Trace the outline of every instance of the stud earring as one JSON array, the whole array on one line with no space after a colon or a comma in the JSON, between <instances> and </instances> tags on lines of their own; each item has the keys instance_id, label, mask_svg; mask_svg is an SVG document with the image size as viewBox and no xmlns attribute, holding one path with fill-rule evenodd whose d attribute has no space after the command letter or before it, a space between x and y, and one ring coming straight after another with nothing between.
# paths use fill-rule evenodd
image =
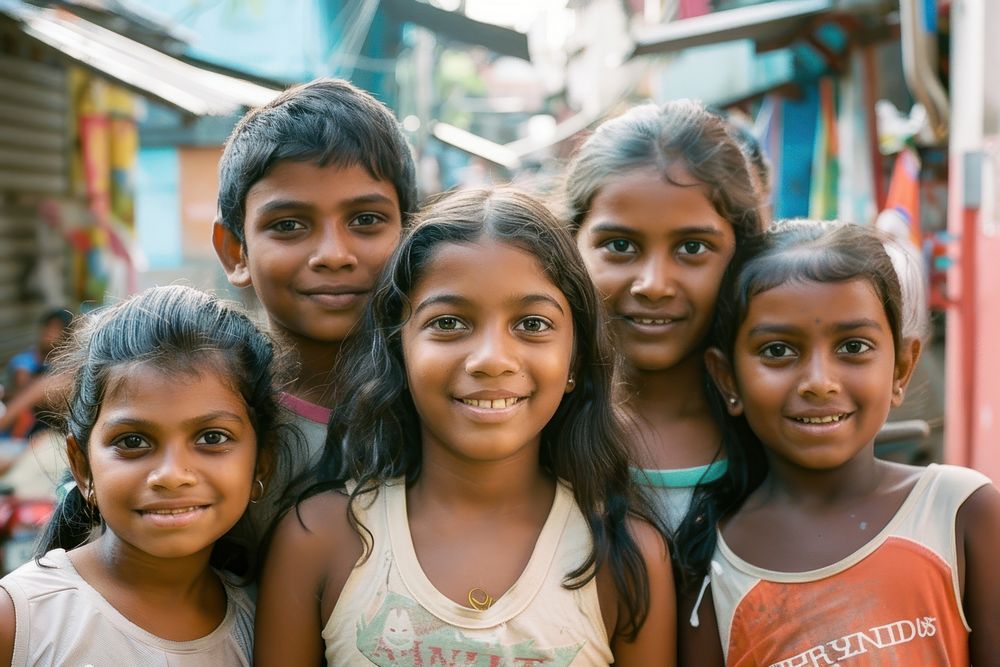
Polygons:
<instances>
[{"instance_id":1,"label":"stud earring","mask_svg":"<svg viewBox=\"0 0 1000 667\"><path fill-rule=\"evenodd\" d=\"M729 397L728 402L731 407L735 407L738 403L738 399L735 397Z\"/></svg>"},{"instance_id":2,"label":"stud earring","mask_svg":"<svg viewBox=\"0 0 1000 667\"><path fill-rule=\"evenodd\" d=\"M572 391L575 387L576 382L574 378L570 376L567 381L566 387L567 391Z\"/></svg>"}]
</instances>

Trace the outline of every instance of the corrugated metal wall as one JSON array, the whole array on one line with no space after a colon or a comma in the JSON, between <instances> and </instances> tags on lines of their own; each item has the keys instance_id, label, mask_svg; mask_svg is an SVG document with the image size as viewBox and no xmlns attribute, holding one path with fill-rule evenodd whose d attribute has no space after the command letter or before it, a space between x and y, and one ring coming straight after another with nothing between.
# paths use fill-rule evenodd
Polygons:
<instances>
[{"instance_id":1,"label":"corrugated metal wall","mask_svg":"<svg viewBox=\"0 0 1000 667\"><path fill-rule=\"evenodd\" d=\"M65 66L57 62L43 62L21 38L4 28L0 28L0 368L4 368L10 356L34 342L39 315L48 307L65 305L65 260L67 249L58 232L44 221L40 208L44 202L66 198L69 192L70 158L70 103Z\"/></svg>"}]
</instances>

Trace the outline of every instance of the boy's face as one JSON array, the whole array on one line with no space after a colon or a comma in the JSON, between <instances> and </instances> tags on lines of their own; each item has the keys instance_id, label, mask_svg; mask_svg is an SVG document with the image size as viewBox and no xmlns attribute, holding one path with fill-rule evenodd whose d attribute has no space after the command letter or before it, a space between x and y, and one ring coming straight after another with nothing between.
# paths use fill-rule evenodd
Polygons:
<instances>
[{"instance_id":1,"label":"boy's face","mask_svg":"<svg viewBox=\"0 0 1000 667\"><path fill-rule=\"evenodd\" d=\"M395 187L389 182L374 179L363 166L319 166L306 162L281 161L249 189L245 202L244 245L218 224L214 236L215 246L231 283L239 287L253 286L273 328L300 344L340 344L359 320L378 275L400 239L402 225L400 207Z\"/></svg>"}]
</instances>

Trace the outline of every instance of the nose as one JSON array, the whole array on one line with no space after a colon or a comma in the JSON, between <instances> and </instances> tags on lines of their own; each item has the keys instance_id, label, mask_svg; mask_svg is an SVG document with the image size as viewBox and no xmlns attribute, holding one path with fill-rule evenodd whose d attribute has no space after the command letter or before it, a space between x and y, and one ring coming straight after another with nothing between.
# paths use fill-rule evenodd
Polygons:
<instances>
[{"instance_id":1,"label":"nose","mask_svg":"<svg viewBox=\"0 0 1000 667\"><path fill-rule=\"evenodd\" d=\"M650 301L655 301L676 296L676 290L670 268L670 259L665 255L658 253L649 253L639 268L639 272L634 281L630 291L632 295L642 297Z\"/></svg>"},{"instance_id":2,"label":"nose","mask_svg":"<svg viewBox=\"0 0 1000 667\"><path fill-rule=\"evenodd\" d=\"M356 267L358 261L352 243L351 233L337 221L321 221L320 233L316 237L316 244L308 260L308 267L313 270L320 270L324 269L334 271Z\"/></svg>"},{"instance_id":3,"label":"nose","mask_svg":"<svg viewBox=\"0 0 1000 667\"><path fill-rule=\"evenodd\" d=\"M467 357L465 366L466 372L472 375L481 375L493 377L516 373L520 367L514 336L508 329L506 324L498 325L480 329L479 335L474 337L470 342L474 347Z\"/></svg>"},{"instance_id":4,"label":"nose","mask_svg":"<svg viewBox=\"0 0 1000 667\"><path fill-rule=\"evenodd\" d=\"M824 397L841 392L841 386L836 371L835 361L825 354L817 352L810 355L804 366L803 375L798 387L798 393L804 397Z\"/></svg>"},{"instance_id":5,"label":"nose","mask_svg":"<svg viewBox=\"0 0 1000 667\"><path fill-rule=\"evenodd\" d=\"M147 477L147 482L150 487L165 490L170 490L193 485L197 482L197 475L193 470L187 453L184 448L167 446L162 448L156 464Z\"/></svg>"}]
</instances>

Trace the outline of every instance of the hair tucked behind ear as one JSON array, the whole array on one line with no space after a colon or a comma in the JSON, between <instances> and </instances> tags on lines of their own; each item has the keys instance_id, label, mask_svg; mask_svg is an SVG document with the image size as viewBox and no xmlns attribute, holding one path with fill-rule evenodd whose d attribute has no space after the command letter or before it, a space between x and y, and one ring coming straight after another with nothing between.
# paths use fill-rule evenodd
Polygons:
<instances>
[{"instance_id":1,"label":"hair tucked behind ear","mask_svg":"<svg viewBox=\"0 0 1000 667\"><path fill-rule=\"evenodd\" d=\"M351 495L350 520L366 543L366 553L370 553L371 537L355 518L354 504L362 494L375 491L389 479L401 477L412 485L421 474L422 456L420 420L407 387L401 333L408 314L409 296L442 245L471 244L490 238L533 254L546 276L561 290L571 308L575 348L575 390L565 395L541 436L540 464L549 473L568 482L591 531L594 546L582 566L567 575L566 586L578 589L592 578L597 568L608 566L624 604L622 636L633 637L647 616L649 600L648 578L643 557L629 529L628 520L636 516L657 526L648 502L630 479L624 433L612 407L614 360L598 297L573 241L550 212L532 197L510 190L478 190L455 193L436 202L425 211L389 261L367 309L359 332L351 338L343 352L338 384L351 392L339 401L331 421L323 467L329 480L304 495L339 485L346 477L358 482Z\"/></svg>"},{"instance_id":2,"label":"hair tucked behind ear","mask_svg":"<svg viewBox=\"0 0 1000 667\"><path fill-rule=\"evenodd\" d=\"M79 453L77 471L89 477L88 465L91 436L112 376L139 365L151 365L164 372L176 374L214 373L224 377L243 398L257 440L258 456L279 456L282 448L274 447L280 431L274 391L274 352L269 338L259 331L239 307L185 286L153 287L124 302L102 309L78 321L68 342L58 353L54 373L73 380L59 401L62 407L56 428L72 438ZM86 500L87 490L76 483L63 485L67 491L58 504L40 542L37 556L55 548L72 549L84 544L101 523L100 509ZM213 562L245 573L252 569L256 555L247 544L237 543L230 534L217 542Z\"/></svg>"}]
</instances>

